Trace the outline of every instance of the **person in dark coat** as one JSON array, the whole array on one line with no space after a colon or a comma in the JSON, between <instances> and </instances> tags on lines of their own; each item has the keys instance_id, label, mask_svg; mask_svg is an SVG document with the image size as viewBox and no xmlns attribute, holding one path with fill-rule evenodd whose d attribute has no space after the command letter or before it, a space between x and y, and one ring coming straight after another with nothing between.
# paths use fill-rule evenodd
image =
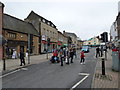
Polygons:
<instances>
[{"instance_id":1,"label":"person in dark coat","mask_svg":"<svg viewBox=\"0 0 120 90\"><path fill-rule=\"evenodd\" d=\"M74 54L73 49L70 49L70 53L71 63L73 63L73 58Z\"/></svg>"},{"instance_id":2,"label":"person in dark coat","mask_svg":"<svg viewBox=\"0 0 120 90\"><path fill-rule=\"evenodd\" d=\"M20 62L21 62L20 66L22 66L22 62L25 66L25 61L24 57L25 57L24 53L21 49L20 51Z\"/></svg>"},{"instance_id":3,"label":"person in dark coat","mask_svg":"<svg viewBox=\"0 0 120 90\"><path fill-rule=\"evenodd\" d=\"M96 59L98 56L98 54L100 58L100 48L98 46L96 49Z\"/></svg>"}]
</instances>

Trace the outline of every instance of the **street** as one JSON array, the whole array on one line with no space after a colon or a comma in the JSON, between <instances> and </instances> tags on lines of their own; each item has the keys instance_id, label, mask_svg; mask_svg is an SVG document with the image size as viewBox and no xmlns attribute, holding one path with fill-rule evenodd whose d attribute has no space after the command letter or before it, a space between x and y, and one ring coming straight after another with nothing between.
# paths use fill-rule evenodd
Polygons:
<instances>
[{"instance_id":1,"label":"street","mask_svg":"<svg viewBox=\"0 0 120 90\"><path fill-rule=\"evenodd\" d=\"M96 49L92 48L89 53L85 53L86 59L86 63L85 65L81 65L80 62L80 57L79 55L80 51L78 51L77 58L74 58L74 63L71 63L68 65L64 63L64 65L62 66L60 66L60 63L51 64L49 61L43 62L38 64L34 64L29 66L28 67L17 70L15 73L9 74L3 77L2 80L3 88L91 88L92 80L94 72L94 71L96 64L96 59L94 58L95 54L95 50Z\"/></svg>"}]
</instances>

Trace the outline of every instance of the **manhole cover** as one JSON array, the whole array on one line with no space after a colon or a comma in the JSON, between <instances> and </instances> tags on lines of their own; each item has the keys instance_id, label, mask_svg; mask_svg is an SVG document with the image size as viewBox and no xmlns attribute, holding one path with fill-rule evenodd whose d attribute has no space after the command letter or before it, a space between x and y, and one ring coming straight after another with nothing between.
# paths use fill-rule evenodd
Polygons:
<instances>
[{"instance_id":1,"label":"manhole cover","mask_svg":"<svg viewBox=\"0 0 120 90\"><path fill-rule=\"evenodd\" d=\"M95 78L106 80L112 81L112 76L110 75L103 75L99 73L96 73L95 76Z\"/></svg>"}]
</instances>

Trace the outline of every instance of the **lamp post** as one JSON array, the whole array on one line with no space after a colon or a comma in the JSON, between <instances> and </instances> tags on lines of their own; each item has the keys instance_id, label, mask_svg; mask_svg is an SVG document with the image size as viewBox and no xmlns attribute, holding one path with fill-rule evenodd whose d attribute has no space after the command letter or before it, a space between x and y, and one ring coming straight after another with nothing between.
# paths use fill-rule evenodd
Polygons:
<instances>
[{"instance_id":1,"label":"lamp post","mask_svg":"<svg viewBox=\"0 0 120 90\"><path fill-rule=\"evenodd\" d=\"M7 70L6 69L5 57L4 53L5 45L7 44L7 40L1 35L0 36L0 45L2 49L2 54L3 66L3 70Z\"/></svg>"},{"instance_id":2,"label":"lamp post","mask_svg":"<svg viewBox=\"0 0 120 90\"><path fill-rule=\"evenodd\" d=\"M30 34L28 34L28 64L30 64Z\"/></svg>"}]
</instances>

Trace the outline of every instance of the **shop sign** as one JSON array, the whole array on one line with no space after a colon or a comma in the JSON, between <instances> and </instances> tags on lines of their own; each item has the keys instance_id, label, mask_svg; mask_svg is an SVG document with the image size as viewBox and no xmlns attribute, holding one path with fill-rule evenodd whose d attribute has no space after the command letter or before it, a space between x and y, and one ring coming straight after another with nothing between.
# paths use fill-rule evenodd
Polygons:
<instances>
[{"instance_id":1,"label":"shop sign","mask_svg":"<svg viewBox=\"0 0 120 90\"><path fill-rule=\"evenodd\" d=\"M42 40L46 40L46 36L44 35L42 35Z\"/></svg>"}]
</instances>

